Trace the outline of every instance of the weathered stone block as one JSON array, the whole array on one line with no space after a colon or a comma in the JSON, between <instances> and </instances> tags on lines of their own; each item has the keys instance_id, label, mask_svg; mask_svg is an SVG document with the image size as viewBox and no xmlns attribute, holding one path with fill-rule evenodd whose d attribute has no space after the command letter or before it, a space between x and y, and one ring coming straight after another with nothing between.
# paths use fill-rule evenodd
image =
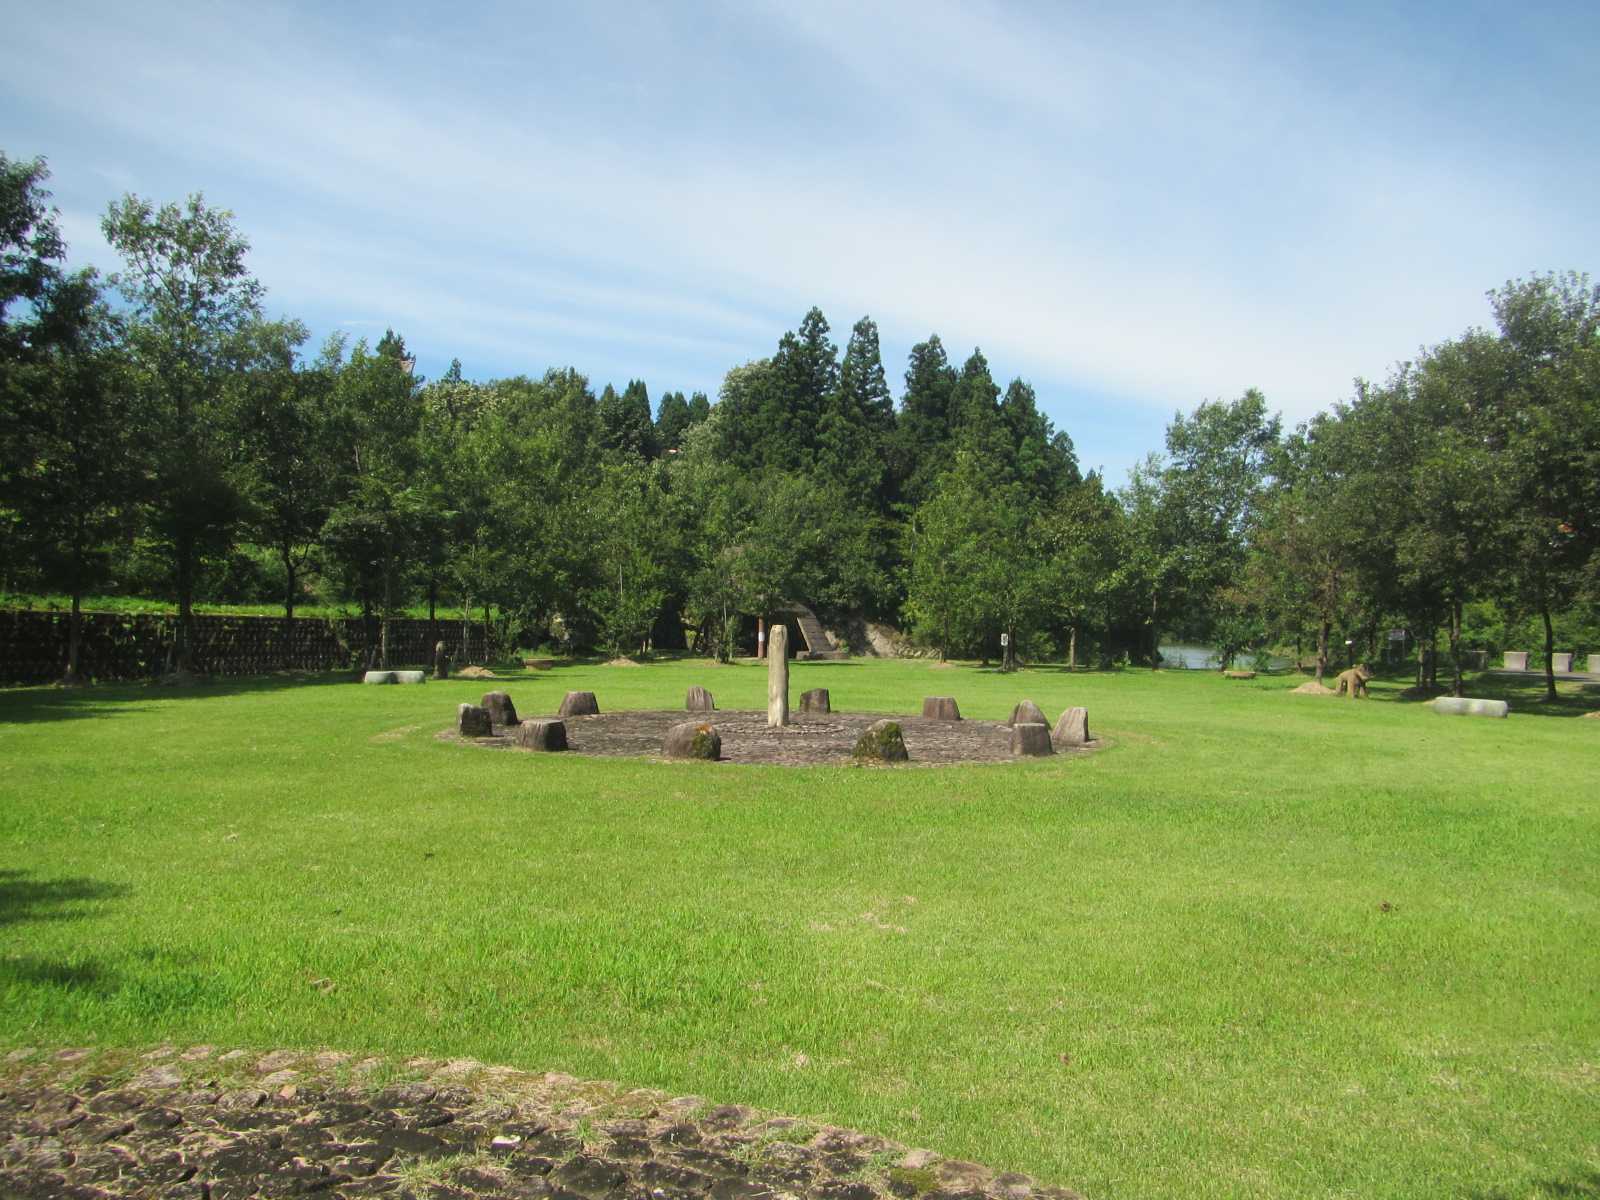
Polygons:
<instances>
[{"instance_id":1,"label":"weathered stone block","mask_svg":"<svg viewBox=\"0 0 1600 1200\"><path fill-rule=\"evenodd\" d=\"M696 685L689 688L687 693L685 707L686 711L714 711L715 707L712 694L703 687Z\"/></svg>"},{"instance_id":2,"label":"weathered stone block","mask_svg":"<svg viewBox=\"0 0 1600 1200\"><path fill-rule=\"evenodd\" d=\"M516 726L520 722L514 705L508 694L503 691L491 691L482 696L481 706L489 712L492 721L495 725L506 726Z\"/></svg>"},{"instance_id":3,"label":"weathered stone block","mask_svg":"<svg viewBox=\"0 0 1600 1200\"><path fill-rule=\"evenodd\" d=\"M1435 713L1447 715L1468 715L1503 718L1509 715L1509 705L1507 701L1458 697L1440 697L1434 701L1433 709Z\"/></svg>"},{"instance_id":4,"label":"weathered stone block","mask_svg":"<svg viewBox=\"0 0 1600 1200\"><path fill-rule=\"evenodd\" d=\"M831 713L831 702L829 689L823 688L816 688L805 691L801 697L801 713L806 714L814 714L818 715Z\"/></svg>"},{"instance_id":5,"label":"weathered stone block","mask_svg":"<svg viewBox=\"0 0 1600 1200\"><path fill-rule=\"evenodd\" d=\"M365 684L395 684L395 671L371 670L364 673L362 681Z\"/></svg>"},{"instance_id":6,"label":"weathered stone block","mask_svg":"<svg viewBox=\"0 0 1600 1200\"><path fill-rule=\"evenodd\" d=\"M1011 725L1036 723L1048 726L1048 721L1039 706L1032 701L1024 700L1015 707L1008 722Z\"/></svg>"},{"instance_id":7,"label":"weathered stone block","mask_svg":"<svg viewBox=\"0 0 1600 1200\"><path fill-rule=\"evenodd\" d=\"M1056 749L1085 745L1090 739L1087 718L1087 710L1083 707L1070 707L1063 712L1051 733L1052 744Z\"/></svg>"},{"instance_id":8,"label":"weathered stone block","mask_svg":"<svg viewBox=\"0 0 1600 1200\"><path fill-rule=\"evenodd\" d=\"M525 719L516 726L515 745L520 749L531 752L547 752L566 751L569 747L564 721L555 719Z\"/></svg>"},{"instance_id":9,"label":"weathered stone block","mask_svg":"<svg viewBox=\"0 0 1600 1200\"><path fill-rule=\"evenodd\" d=\"M598 714L599 710L594 692L589 691L570 691L565 694L557 715L561 717L566 717Z\"/></svg>"},{"instance_id":10,"label":"weathered stone block","mask_svg":"<svg viewBox=\"0 0 1600 1200\"><path fill-rule=\"evenodd\" d=\"M450 661L445 651L445 644L442 640L437 642L435 646L433 676L437 680L443 680L449 678Z\"/></svg>"},{"instance_id":11,"label":"weathered stone block","mask_svg":"<svg viewBox=\"0 0 1600 1200\"><path fill-rule=\"evenodd\" d=\"M398 684L421 684L427 681L427 672L419 670L400 670L393 672L394 682Z\"/></svg>"},{"instance_id":12,"label":"weathered stone block","mask_svg":"<svg viewBox=\"0 0 1600 1200\"><path fill-rule=\"evenodd\" d=\"M788 626L776 623L771 629L768 646L768 727L787 726L789 713L788 688L789 682L788 645Z\"/></svg>"},{"instance_id":13,"label":"weathered stone block","mask_svg":"<svg viewBox=\"0 0 1600 1200\"><path fill-rule=\"evenodd\" d=\"M708 722L691 720L680 723L672 727L664 740L662 751L665 757L707 760L720 759L721 743L720 736L715 727Z\"/></svg>"},{"instance_id":14,"label":"weathered stone block","mask_svg":"<svg viewBox=\"0 0 1600 1200\"><path fill-rule=\"evenodd\" d=\"M1572 655L1568 653L1551 653L1551 666L1554 673L1559 674L1571 673L1572 667Z\"/></svg>"},{"instance_id":15,"label":"weathered stone block","mask_svg":"<svg viewBox=\"0 0 1600 1200\"><path fill-rule=\"evenodd\" d=\"M1013 723L1011 730L1011 752L1013 756L1049 756L1055 752L1051 742L1051 729L1045 722L1033 722Z\"/></svg>"},{"instance_id":16,"label":"weathered stone block","mask_svg":"<svg viewBox=\"0 0 1600 1200\"><path fill-rule=\"evenodd\" d=\"M1527 663L1529 655L1527 652L1505 652L1504 659L1504 669L1521 671L1527 669Z\"/></svg>"},{"instance_id":17,"label":"weathered stone block","mask_svg":"<svg viewBox=\"0 0 1600 1200\"><path fill-rule=\"evenodd\" d=\"M461 737L491 737L493 732L489 711L483 707L464 702L458 706L457 731Z\"/></svg>"},{"instance_id":18,"label":"weathered stone block","mask_svg":"<svg viewBox=\"0 0 1600 1200\"><path fill-rule=\"evenodd\" d=\"M923 717L940 720L957 721L961 719L959 707L954 697L925 697L923 704Z\"/></svg>"},{"instance_id":19,"label":"weathered stone block","mask_svg":"<svg viewBox=\"0 0 1600 1200\"><path fill-rule=\"evenodd\" d=\"M874 723L860 734L853 754L858 760L892 762L906 762L909 756L904 742L902 729L899 723L891 720L881 720Z\"/></svg>"}]
</instances>

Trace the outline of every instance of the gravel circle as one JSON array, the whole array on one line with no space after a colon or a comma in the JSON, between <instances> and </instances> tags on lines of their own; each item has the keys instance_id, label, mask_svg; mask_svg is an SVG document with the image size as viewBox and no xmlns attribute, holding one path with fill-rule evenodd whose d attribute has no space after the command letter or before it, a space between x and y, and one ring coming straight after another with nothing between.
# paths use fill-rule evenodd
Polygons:
<instances>
[{"instance_id":1,"label":"gravel circle","mask_svg":"<svg viewBox=\"0 0 1600 1200\"><path fill-rule=\"evenodd\" d=\"M250 1051L168 1046L147 1052L79 1049L12 1051L0 1065L0 1197L48 1200L246 1200L307 1195L334 1198L386 1196L404 1200L1079 1200L1076 1193L863 1133L687 1096L491 1066L468 1059L392 1061L333 1052Z\"/></svg>"},{"instance_id":2,"label":"gravel circle","mask_svg":"<svg viewBox=\"0 0 1600 1200\"><path fill-rule=\"evenodd\" d=\"M1006 723L975 720L944 721L915 716L880 713L837 712L819 715L792 713L788 727L768 728L766 710L719 710L705 714L674 710L636 710L564 718L571 753L598 756L661 758L662 743L671 726L690 720L705 720L713 724L722 740L722 762L742 765L831 766L851 765L858 735L877 720L898 721L911 761L898 766L943 766L1017 762L1011 751L1011 727ZM496 726L494 737L477 739L460 738L453 729L440 732L439 738L494 749L513 749L514 727ZM1057 755L1081 755L1105 748L1109 743L1102 738L1080 747L1057 751Z\"/></svg>"}]
</instances>

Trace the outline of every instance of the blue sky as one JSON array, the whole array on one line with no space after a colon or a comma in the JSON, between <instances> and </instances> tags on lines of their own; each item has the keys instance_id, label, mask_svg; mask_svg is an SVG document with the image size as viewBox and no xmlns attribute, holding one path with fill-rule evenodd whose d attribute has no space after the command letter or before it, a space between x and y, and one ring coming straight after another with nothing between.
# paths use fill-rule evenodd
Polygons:
<instances>
[{"instance_id":1,"label":"blue sky","mask_svg":"<svg viewBox=\"0 0 1600 1200\"><path fill-rule=\"evenodd\" d=\"M574 365L599 385L643 377L652 390L715 391L727 367L764 355L816 303L842 343L857 316L875 317L896 388L911 344L937 331L957 361L981 345L998 378L1029 378L1050 415L1113 480L1160 440L1173 411L1258 386L1292 422L1349 395L1354 376L1378 378L1417 349L1489 320L1485 290L1541 270L1600 271L1596 141L1600 5L1586 3L949 3L588 0L584 3L199 3L0 0L0 148L13 158L44 154L75 260L115 266L97 231L106 203L128 190L163 201L197 191L234 212L273 310L304 319L315 337L400 330L430 376L458 357L474 379Z\"/></svg>"}]
</instances>

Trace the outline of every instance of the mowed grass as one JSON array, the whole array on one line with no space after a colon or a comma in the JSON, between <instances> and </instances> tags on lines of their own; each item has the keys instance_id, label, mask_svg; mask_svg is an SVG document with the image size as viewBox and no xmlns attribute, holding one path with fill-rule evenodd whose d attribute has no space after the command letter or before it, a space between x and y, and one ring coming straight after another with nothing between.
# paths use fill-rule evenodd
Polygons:
<instances>
[{"instance_id":1,"label":"mowed grass","mask_svg":"<svg viewBox=\"0 0 1600 1200\"><path fill-rule=\"evenodd\" d=\"M565 689L594 689L604 709L678 707L689 683L705 684L723 708L764 705L765 668L678 662L636 669L590 665L485 682L368 688L330 679L0 692L0 1042L12 1046L192 1043L466 1057L696 1094L846 1124L1105 1197L1508 1197L1600 1195L1600 721L1572 719L1600 698L1536 706L1537 681L1486 680L1471 690L1511 697L1512 719L1441 718L1380 682L1372 703L1287 694L1298 677L1228 681L1211 672L1076 674L858 661L795 665L793 687L829 686L835 708L917 712L924 694L954 694L968 716L1004 720L1017 700L1089 706L1092 730L1115 744L1093 756L955 769L789 769L497 753L437 741L459 702L503 685L526 716L552 712Z\"/></svg>"}]
</instances>

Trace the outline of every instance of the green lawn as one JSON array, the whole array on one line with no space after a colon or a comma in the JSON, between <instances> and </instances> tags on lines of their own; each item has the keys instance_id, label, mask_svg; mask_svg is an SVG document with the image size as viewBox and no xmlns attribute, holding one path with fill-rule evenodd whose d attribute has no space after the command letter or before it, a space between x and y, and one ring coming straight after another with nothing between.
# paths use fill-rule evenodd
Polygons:
<instances>
[{"instance_id":1,"label":"green lawn","mask_svg":"<svg viewBox=\"0 0 1600 1200\"><path fill-rule=\"evenodd\" d=\"M1115 744L1097 755L974 768L810 771L491 753L434 739L481 681L370 688L324 679L0 692L0 1041L4 1046L192 1043L460 1056L693 1093L841 1123L1074 1187L1089 1197L1507 1197L1600 1196L1600 721L1573 719L1600 697L1536 706L1537 685L1484 680L1470 691L1512 698L1512 719L1442 718L1378 682L1371 703L1286 694L1295 678L1230 681L1202 672L1079 674L858 661L796 665L792 687L829 686L835 708L917 712L923 694L954 694L968 716L1003 720L1016 700L1089 706L1092 730ZM551 712L566 688L594 689L603 708L678 707L690 682L709 686L722 708L764 705L764 669L681 661L642 668L579 666L518 676L505 685L525 716Z\"/></svg>"}]
</instances>

